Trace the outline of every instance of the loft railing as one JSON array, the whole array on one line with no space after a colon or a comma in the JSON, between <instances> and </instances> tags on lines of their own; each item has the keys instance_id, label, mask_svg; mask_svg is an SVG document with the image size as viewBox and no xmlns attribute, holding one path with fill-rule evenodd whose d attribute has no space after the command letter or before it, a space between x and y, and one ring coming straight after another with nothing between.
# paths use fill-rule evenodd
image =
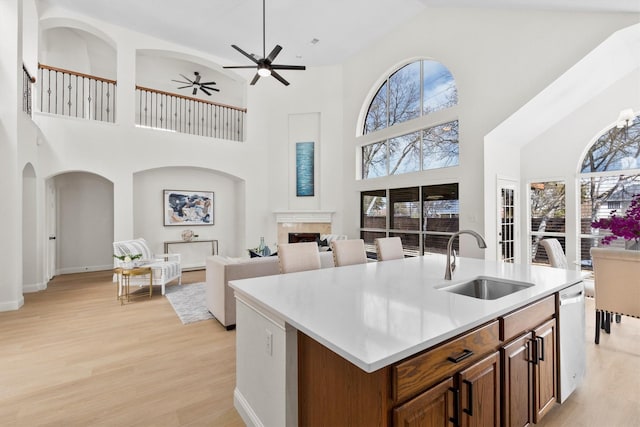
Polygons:
<instances>
[{"instance_id":1,"label":"loft railing","mask_svg":"<svg viewBox=\"0 0 640 427\"><path fill-rule=\"evenodd\" d=\"M140 86L136 86L136 96L137 100L136 113L136 125L177 132L237 141L244 141L244 124L246 109L220 104Z\"/></svg>"},{"instance_id":2,"label":"loft railing","mask_svg":"<svg viewBox=\"0 0 640 427\"><path fill-rule=\"evenodd\" d=\"M22 67L23 71L23 111L31 116L32 112L32 84L35 83L36 79L30 75L24 63Z\"/></svg>"},{"instance_id":3,"label":"loft railing","mask_svg":"<svg viewBox=\"0 0 640 427\"><path fill-rule=\"evenodd\" d=\"M59 68L39 64L40 110L43 112L97 121L115 122L116 81Z\"/></svg>"}]
</instances>

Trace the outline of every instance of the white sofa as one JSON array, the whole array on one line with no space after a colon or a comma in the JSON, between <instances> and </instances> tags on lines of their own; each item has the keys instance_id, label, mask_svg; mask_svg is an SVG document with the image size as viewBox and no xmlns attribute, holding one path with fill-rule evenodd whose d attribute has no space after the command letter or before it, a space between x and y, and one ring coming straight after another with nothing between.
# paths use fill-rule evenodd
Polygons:
<instances>
[{"instance_id":1,"label":"white sofa","mask_svg":"<svg viewBox=\"0 0 640 427\"><path fill-rule=\"evenodd\" d=\"M206 262L206 304L208 309L219 322L227 329L234 329L236 321L236 307L233 289L229 287L228 282L232 280L236 280L273 275L279 274L278 256L235 259L216 255L207 257ZM334 267L332 252L320 252L321 268Z\"/></svg>"},{"instance_id":2,"label":"white sofa","mask_svg":"<svg viewBox=\"0 0 640 427\"><path fill-rule=\"evenodd\" d=\"M160 286L162 295L165 295L165 285L173 280L177 279L180 286L182 272L180 254L153 254L148 245L145 239L141 238L130 240L113 242L113 247L114 255L120 256L141 254L141 263L146 267L151 267L152 271L154 286ZM149 280L148 276L133 276L130 280L131 285L135 285L144 286L149 284ZM114 268L123 266L123 262L114 257ZM118 278L114 274L114 282Z\"/></svg>"}]
</instances>

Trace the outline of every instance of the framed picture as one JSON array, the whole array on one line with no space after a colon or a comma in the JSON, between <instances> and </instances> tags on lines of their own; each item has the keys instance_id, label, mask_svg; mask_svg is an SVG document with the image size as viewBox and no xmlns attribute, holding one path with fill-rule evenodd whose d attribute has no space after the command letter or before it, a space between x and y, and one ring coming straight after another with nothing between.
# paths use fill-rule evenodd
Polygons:
<instances>
[{"instance_id":1,"label":"framed picture","mask_svg":"<svg viewBox=\"0 0 640 427\"><path fill-rule=\"evenodd\" d=\"M314 196L314 157L315 153L314 146L314 142L296 142L296 197L309 197Z\"/></svg>"},{"instance_id":2,"label":"framed picture","mask_svg":"<svg viewBox=\"0 0 640 427\"><path fill-rule=\"evenodd\" d=\"M198 191L168 190L164 190L164 200L163 204L164 210L164 226L207 225L214 225L214 192Z\"/></svg>"}]
</instances>

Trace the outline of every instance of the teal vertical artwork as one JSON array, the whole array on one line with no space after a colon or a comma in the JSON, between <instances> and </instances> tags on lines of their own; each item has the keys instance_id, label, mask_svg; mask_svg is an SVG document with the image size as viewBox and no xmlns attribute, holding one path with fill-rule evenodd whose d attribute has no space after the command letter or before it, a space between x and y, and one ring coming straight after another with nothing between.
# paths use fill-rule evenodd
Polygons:
<instances>
[{"instance_id":1,"label":"teal vertical artwork","mask_svg":"<svg viewBox=\"0 0 640 427\"><path fill-rule=\"evenodd\" d=\"M298 142L296 145L296 196L301 197L305 197L314 196L314 142Z\"/></svg>"}]
</instances>

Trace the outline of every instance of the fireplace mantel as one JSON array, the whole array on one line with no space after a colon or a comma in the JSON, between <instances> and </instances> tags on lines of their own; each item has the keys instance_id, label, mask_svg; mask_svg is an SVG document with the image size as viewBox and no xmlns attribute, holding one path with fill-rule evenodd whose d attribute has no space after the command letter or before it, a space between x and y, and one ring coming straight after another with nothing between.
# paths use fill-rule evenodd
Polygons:
<instances>
[{"instance_id":1,"label":"fireplace mantel","mask_svg":"<svg viewBox=\"0 0 640 427\"><path fill-rule=\"evenodd\" d=\"M310 210L298 211L289 210L285 211L275 211L276 222L279 223L327 223L331 224L334 211Z\"/></svg>"}]
</instances>

